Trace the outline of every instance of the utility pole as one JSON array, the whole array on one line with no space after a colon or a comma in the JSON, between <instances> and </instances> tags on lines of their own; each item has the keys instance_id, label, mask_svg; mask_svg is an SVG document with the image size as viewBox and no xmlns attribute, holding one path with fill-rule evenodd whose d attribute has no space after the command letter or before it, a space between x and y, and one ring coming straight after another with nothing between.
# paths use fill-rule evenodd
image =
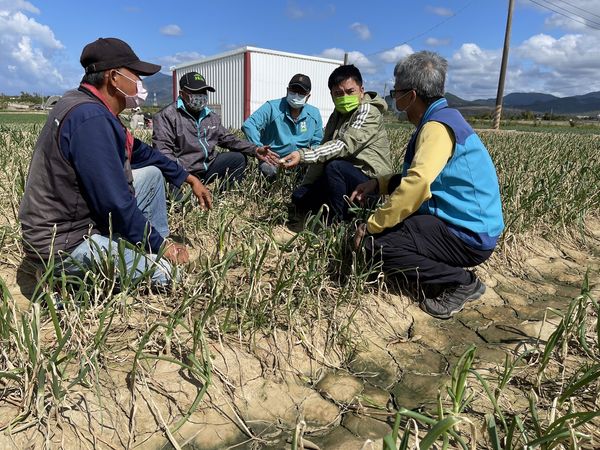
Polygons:
<instances>
[{"instance_id":1,"label":"utility pole","mask_svg":"<svg viewBox=\"0 0 600 450\"><path fill-rule=\"evenodd\" d=\"M344 65L347 65L348 63L348 54L346 51L344 54Z\"/></svg>"},{"instance_id":2,"label":"utility pole","mask_svg":"<svg viewBox=\"0 0 600 450\"><path fill-rule=\"evenodd\" d=\"M511 31L512 16L514 5L514 0L509 0L509 7L507 19L505 36L499 81L494 115L493 126L494 129L499 129L502 110L502 105L506 70L508 61L510 37Z\"/></svg>"}]
</instances>

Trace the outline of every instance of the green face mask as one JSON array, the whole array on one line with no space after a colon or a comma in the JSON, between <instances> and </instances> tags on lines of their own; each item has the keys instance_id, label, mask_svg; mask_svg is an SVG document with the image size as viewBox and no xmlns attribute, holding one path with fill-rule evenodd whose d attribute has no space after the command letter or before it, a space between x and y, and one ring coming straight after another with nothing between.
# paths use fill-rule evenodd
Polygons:
<instances>
[{"instance_id":1,"label":"green face mask","mask_svg":"<svg viewBox=\"0 0 600 450\"><path fill-rule=\"evenodd\" d=\"M334 100L335 108L338 112L342 114L346 114L350 112L355 110L359 106L360 100L358 95L346 95L344 96L336 97L332 100Z\"/></svg>"}]
</instances>

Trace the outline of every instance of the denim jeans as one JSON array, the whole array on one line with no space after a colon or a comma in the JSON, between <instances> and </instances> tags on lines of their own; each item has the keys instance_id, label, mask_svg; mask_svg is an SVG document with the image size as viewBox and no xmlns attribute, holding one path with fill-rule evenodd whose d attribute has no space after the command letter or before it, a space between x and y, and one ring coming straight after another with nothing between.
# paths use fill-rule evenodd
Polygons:
<instances>
[{"instance_id":1,"label":"denim jeans","mask_svg":"<svg viewBox=\"0 0 600 450\"><path fill-rule=\"evenodd\" d=\"M133 181L138 207L156 230L163 237L167 237L169 233L163 176L160 170L152 165L139 169L133 170ZM118 268L119 266L119 244L116 235L112 240L106 236L97 234L89 237L71 252L69 256L64 260L62 269L70 274L81 275L81 269L92 269L110 254ZM120 273L120 278L141 279L147 271L152 269L151 282L155 285L167 285L171 279L172 268L170 263L164 259L157 260L157 254L141 254L137 251L126 247L122 254L126 273Z\"/></svg>"}]
</instances>

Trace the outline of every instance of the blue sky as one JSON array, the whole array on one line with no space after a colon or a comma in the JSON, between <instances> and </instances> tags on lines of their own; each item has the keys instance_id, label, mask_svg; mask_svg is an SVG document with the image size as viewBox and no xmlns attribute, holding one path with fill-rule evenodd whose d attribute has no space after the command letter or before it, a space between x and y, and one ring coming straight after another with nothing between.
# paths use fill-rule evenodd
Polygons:
<instances>
[{"instance_id":1,"label":"blue sky","mask_svg":"<svg viewBox=\"0 0 600 450\"><path fill-rule=\"evenodd\" d=\"M79 58L83 46L99 37L118 37L128 42L142 59L161 64L166 74L172 65L248 45L303 54L342 58L345 51L364 74L366 88L381 92L393 84L393 63L412 52L427 49L440 53L450 62L446 90L466 99L495 98L504 37L508 0L388 1L287 0L250 2L238 0L205 2L114 0L85 2L61 0L0 0L0 93L13 94L23 91L54 94L76 86L82 75ZM512 26L511 49L505 92L543 92L561 96L577 95L600 90L600 0L516 0Z\"/></svg>"}]
</instances>

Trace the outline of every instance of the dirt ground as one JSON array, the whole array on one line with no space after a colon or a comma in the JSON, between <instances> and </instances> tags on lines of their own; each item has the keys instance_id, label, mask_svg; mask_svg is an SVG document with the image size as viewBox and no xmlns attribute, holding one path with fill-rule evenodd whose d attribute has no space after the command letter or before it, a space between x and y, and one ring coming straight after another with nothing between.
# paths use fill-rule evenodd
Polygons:
<instances>
[{"instance_id":1,"label":"dirt ground","mask_svg":"<svg viewBox=\"0 0 600 450\"><path fill-rule=\"evenodd\" d=\"M523 239L508 252L511 258L499 254L477 271L487 286L486 294L449 321L437 320L422 312L412 298L389 288L376 291L362 299L359 310L348 310L347 314L355 314L352 333L360 338L351 355L342 355L326 341L328 322L317 323L310 329L294 330L296 338L284 330L258 337L249 342L231 337L210 336L209 344L213 367L212 383L201 405L178 432L171 436L165 435L166 425L176 422L194 399L199 381L185 376L179 366L163 360L147 366L142 385L133 395L127 380L131 365L117 364L105 371L100 380L101 392L81 389L76 408L64 409L46 438L46 443L55 448L224 449L287 449L293 433L302 434L304 449L381 449L383 436L391 431L392 411L399 407L429 409L435 407L439 388L449 379L451 366L471 344L477 345L475 369L490 372L503 363L506 352L547 339L558 323L558 317L547 313L547 308L564 309L578 293L587 270L596 299L600 288L600 220L588 223L590 236L585 249L566 241L552 242L539 238ZM32 427L11 435L0 434L0 448L34 448L41 444L39 432ZM15 271L1 273L18 304L27 308L27 301L17 283ZM490 405L481 399L474 402L472 420L478 424ZM514 396L502 399L516 410L527 402L521 391L514 389ZM4 405L0 407L0 417L11 417L16 406Z\"/></svg>"}]
</instances>

